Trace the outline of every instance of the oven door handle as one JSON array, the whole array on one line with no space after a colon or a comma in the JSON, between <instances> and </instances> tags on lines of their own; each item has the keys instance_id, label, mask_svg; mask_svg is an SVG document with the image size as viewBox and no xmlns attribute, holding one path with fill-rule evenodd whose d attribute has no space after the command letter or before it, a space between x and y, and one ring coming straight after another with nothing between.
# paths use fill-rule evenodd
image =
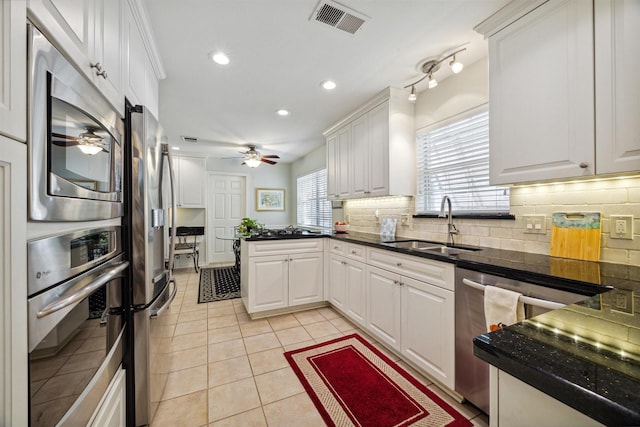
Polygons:
<instances>
[{"instance_id":1,"label":"oven door handle","mask_svg":"<svg viewBox=\"0 0 640 427\"><path fill-rule=\"evenodd\" d=\"M170 278L167 286L173 285L173 290L169 298L161 307L157 309L151 308L149 317L152 319L156 318L160 315L167 309L168 309L170 305L173 301L176 295L177 291L177 284L174 278Z\"/></svg>"},{"instance_id":2,"label":"oven door handle","mask_svg":"<svg viewBox=\"0 0 640 427\"><path fill-rule=\"evenodd\" d=\"M118 277L129 265L129 261L122 261L90 283L78 290L67 295L65 294L54 300L41 309L36 314L37 318L42 318L65 308L77 302L82 300L104 285Z\"/></svg>"},{"instance_id":3,"label":"oven door handle","mask_svg":"<svg viewBox=\"0 0 640 427\"><path fill-rule=\"evenodd\" d=\"M525 304L547 309L552 310L558 309L566 306L567 305L557 302L534 298L521 295L518 300ZM477 289L483 292L486 286L482 284L472 281L466 278L463 278L462 282L467 285L475 289Z\"/></svg>"}]
</instances>

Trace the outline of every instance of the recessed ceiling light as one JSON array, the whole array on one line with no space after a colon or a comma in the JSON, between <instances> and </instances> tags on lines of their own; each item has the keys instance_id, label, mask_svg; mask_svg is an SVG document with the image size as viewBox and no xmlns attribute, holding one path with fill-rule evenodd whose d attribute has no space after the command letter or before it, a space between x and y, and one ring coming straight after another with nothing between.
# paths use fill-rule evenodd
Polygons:
<instances>
[{"instance_id":1,"label":"recessed ceiling light","mask_svg":"<svg viewBox=\"0 0 640 427\"><path fill-rule=\"evenodd\" d=\"M290 112L288 110L282 109L280 109L275 112L280 116L286 116L290 115Z\"/></svg>"},{"instance_id":2,"label":"recessed ceiling light","mask_svg":"<svg viewBox=\"0 0 640 427\"><path fill-rule=\"evenodd\" d=\"M326 80L321 83L321 87L326 90L332 90L336 88L336 83L330 80Z\"/></svg>"},{"instance_id":3,"label":"recessed ceiling light","mask_svg":"<svg viewBox=\"0 0 640 427\"><path fill-rule=\"evenodd\" d=\"M216 52L211 52L210 54L210 58L216 63L221 65L225 65L229 64L230 60L229 59L223 52L218 51Z\"/></svg>"}]
</instances>

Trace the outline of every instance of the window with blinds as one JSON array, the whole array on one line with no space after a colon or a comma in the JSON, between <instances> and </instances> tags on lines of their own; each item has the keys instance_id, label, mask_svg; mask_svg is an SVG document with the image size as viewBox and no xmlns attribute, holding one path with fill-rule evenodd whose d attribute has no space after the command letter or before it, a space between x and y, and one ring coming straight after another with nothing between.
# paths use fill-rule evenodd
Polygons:
<instances>
[{"instance_id":1,"label":"window with blinds","mask_svg":"<svg viewBox=\"0 0 640 427\"><path fill-rule=\"evenodd\" d=\"M448 195L452 202L452 210L457 214L483 215L492 214L501 215L509 213L509 188L489 185L489 120L487 106L472 111L431 127L417 136L417 188L416 209L418 214L426 214L439 213L443 196Z\"/></svg>"},{"instance_id":2,"label":"window with blinds","mask_svg":"<svg viewBox=\"0 0 640 427\"><path fill-rule=\"evenodd\" d=\"M323 169L297 178L297 224L301 225L327 228L331 228L332 218L331 203L327 198L327 169Z\"/></svg>"}]
</instances>

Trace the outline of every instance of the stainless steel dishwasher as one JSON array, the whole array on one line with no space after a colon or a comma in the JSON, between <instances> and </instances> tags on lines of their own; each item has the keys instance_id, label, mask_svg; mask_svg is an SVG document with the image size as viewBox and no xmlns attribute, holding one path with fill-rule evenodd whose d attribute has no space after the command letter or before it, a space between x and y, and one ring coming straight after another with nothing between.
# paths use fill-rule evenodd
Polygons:
<instances>
[{"instance_id":1,"label":"stainless steel dishwasher","mask_svg":"<svg viewBox=\"0 0 640 427\"><path fill-rule=\"evenodd\" d=\"M518 292L522 294L521 301L525 302L525 317L530 318L554 309L586 299L590 296L546 287L529 283L513 280L461 268L456 268L455 293L455 391L484 412L489 414L489 365L473 355L473 338L486 332L486 325L484 313L484 285L496 286Z\"/></svg>"}]
</instances>

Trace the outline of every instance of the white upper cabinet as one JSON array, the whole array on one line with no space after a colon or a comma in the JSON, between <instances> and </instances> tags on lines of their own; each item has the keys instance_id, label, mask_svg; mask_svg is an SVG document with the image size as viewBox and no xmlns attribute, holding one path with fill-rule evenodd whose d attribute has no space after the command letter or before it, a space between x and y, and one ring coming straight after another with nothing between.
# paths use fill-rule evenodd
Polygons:
<instances>
[{"instance_id":1,"label":"white upper cabinet","mask_svg":"<svg viewBox=\"0 0 640 427\"><path fill-rule=\"evenodd\" d=\"M640 10L640 2L636 0L595 0L595 68L596 78L595 82L596 100L595 106L596 122L596 173L601 174L627 172L640 170L640 92Z\"/></svg>"},{"instance_id":2,"label":"white upper cabinet","mask_svg":"<svg viewBox=\"0 0 640 427\"><path fill-rule=\"evenodd\" d=\"M123 0L29 0L29 17L34 20L39 29L51 39L58 48L62 50L99 89L120 113L124 114L124 106L122 68Z\"/></svg>"},{"instance_id":3,"label":"white upper cabinet","mask_svg":"<svg viewBox=\"0 0 640 427\"><path fill-rule=\"evenodd\" d=\"M180 156L174 156L174 165L176 170L177 180L177 203L178 207L187 208L206 208L206 196L205 192L206 184L206 176L205 172L206 168L206 159L198 157Z\"/></svg>"},{"instance_id":4,"label":"white upper cabinet","mask_svg":"<svg viewBox=\"0 0 640 427\"><path fill-rule=\"evenodd\" d=\"M640 4L633 0L551 0L547 2L532 1L523 12L522 3L513 2L475 29L489 37L490 89L490 170L492 184L504 184L620 173L640 170L640 122L636 119L640 114L640 81L636 78L640 70Z\"/></svg>"},{"instance_id":5,"label":"white upper cabinet","mask_svg":"<svg viewBox=\"0 0 640 427\"><path fill-rule=\"evenodd\" d=\"M410 195L414 193L415 185L415 141L413 125L413 105L408 102L403 91L395 88L388 88L362 107L325 132L327 139L327 160L329 199L342 199L397 195Z\"/></svg>"},{"instance_id":6,"label":"white upper cabinet","mask_svg":"<svg viewBox=\"0 0 640 427\"><path fill-rule=\"evenodd\" d=\"M26 77L26 28L25 24L26 16L26 5L25 1L5 0L0 0L0 37L0 62L0 87L4 88L0 92L0 134L23 142L26 141L27 94Z\"/></svg>"},{"instance_id":7,"label":"white upper cabinet","mask_svg":"<svg viewBox=\"0 0 640 427\"><path fill-rule=\"evenodd\" d=\"M595 171L594 162L593 24L591 2L580 0L549 1L489 38L490 92L490 174L491 184L500 184L593 175Z\"/></svg>"}]
</instances>

